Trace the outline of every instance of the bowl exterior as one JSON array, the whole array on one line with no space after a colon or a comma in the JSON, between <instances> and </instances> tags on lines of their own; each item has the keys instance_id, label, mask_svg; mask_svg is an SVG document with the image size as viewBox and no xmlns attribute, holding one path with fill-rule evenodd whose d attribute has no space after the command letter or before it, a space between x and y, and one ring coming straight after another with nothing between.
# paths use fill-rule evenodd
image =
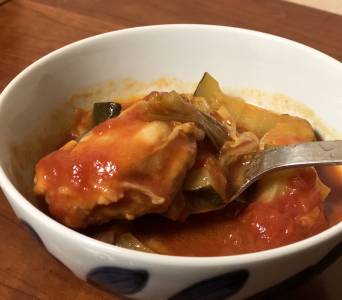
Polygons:
<instances>
[{"instance_id":1,"label":"bowl exterior","mask_svg":"<svg viewBox=\"0 0 342 300\"><path fill-rule=\"evenodd\" d=\"M33 237L39 240L42 246L80 278L112 293L137 299L149 299L154 300L171 299L175 300L220 299L245 299L249 297L253 299L263 299L280 294L323 271L342 255L342 245L340 235L303 250L273 258L268 256L267 251L258 259L237 263L233 260L227 263L218 264L217 261L203 265L172 264L173 257L170 257L169 265L157 260L148 262L139 260L126 255L125 251L115 253L101 249L95 246L83 244L76 240L65 235L64 231L54 231L53 228L44 226L44 221L36 216L28 214L16 202L10 195L6 195L16 214L26 228L31 232Z\"/></svg>"},{"instance_id":2,"label":"bowl exterior","mask_svg":"<svg viewBox=\"0 0 342 300\"><path fill-rule=\"evenodd\" d=\"M302 242L279 249L253 254L230 257L204 258L179 258L139 253L104 244L83 236L55 222L27 202L16 189L11 164L11 143L21 141L28 137L31 129L40 125L41 117L59 107L75 90L108 80L117 80L130 77L143 81L150 81L162 77L179 78L187 82L197 82L204 71L212 73L224 87L253 87L273 92L282 92L301 101L319 113L320 117L329 125L342 133L342 126L339 119L342 106L341 98L342 68L340 63L317 51L287 40L256 32L234 28L198 25L172 25L131 29L100 35L63 48L38 61L14 79L0 96L0 149L1 167L0 182L5 194L17 216L41 242L46 249L79 277L112 292L139 299L245 299L268 289L273 292L320 272L340 255L342 227L338 225L319 235ZM322 99L329 99L329 105L323 104Z\"/></svg>"}]
</instances>

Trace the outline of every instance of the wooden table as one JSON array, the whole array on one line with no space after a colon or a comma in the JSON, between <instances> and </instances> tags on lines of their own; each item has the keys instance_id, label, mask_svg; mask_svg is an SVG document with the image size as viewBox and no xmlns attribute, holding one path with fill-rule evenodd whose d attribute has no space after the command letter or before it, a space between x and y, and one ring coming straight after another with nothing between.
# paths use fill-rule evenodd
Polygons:
<instances>
[{"instance_id":1,"label":"wooden table","mask_svg":"<svg viewBox=\"0 0 342 300\"><path fill-rule=\"evenodd\" d=\"M248 28L271 33L298 41L320 50L342 61L342 16L336 15L294 4L275 0L216 0L212 1L196 0L191 1L183 0L164 1L156 0L22 0L13 0L0 3L0 91L18 73L32 62L55 49L77 40L96 34L127 27L166 23L209 23ZM78 279L44 250L29 234L17 220L4 197L0 191L0 299L66 299L120 299L101 291ZM341 282L342 258L321 275L280 297L282 299L308 299L335 300L342 299L342 286Z\"/></svg>"}]
</instances>

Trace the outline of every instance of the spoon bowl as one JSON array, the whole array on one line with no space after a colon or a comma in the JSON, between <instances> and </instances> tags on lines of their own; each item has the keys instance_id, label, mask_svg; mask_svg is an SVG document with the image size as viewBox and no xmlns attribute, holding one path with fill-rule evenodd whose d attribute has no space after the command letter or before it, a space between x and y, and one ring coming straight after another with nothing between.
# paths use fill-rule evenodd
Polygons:
<instances>
[{"instance_id":1,"label":"spoon bowl","mask_svg":"<svg viewBox=\"0 0 342 300\"><path fill-rule=\"evenodd\" d=\"M246 189L263 176L272 171L290 168L330 165L342 165L342 140L337 140L335 141L319 141L278 147L258 152L252 156L245 170L244 176L240 182L240 186L236 189L231 197L230 201L234 200L242 194Z\"/></svg>"}]
</instances>

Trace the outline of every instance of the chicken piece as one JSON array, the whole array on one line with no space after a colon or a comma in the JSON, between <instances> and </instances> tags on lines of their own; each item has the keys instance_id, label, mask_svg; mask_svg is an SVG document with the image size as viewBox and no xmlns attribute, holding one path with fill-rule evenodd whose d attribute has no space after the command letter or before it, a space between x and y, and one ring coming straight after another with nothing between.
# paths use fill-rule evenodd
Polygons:
<instances>
[{"instance_id":1,"label":"chicken piece","mask_svg":"<svg viewBox=\"0 0 342 300\"><path fill-rule=\"evenodd\" d=\"M148 105L148 101L141 101L123 112L119 117L105 121L94 128L78 142L71 141L58 150L42 158L36 165L35 184L34 189L35 193L45 196L51 215L64 224L73 228L83 228L91 224L101 224L113 219L132 219L148 213L163 213L167 211L175 196L180 190L185 174L193 166L197 151L197 140L204 139L204 133L193 123L183 123L156 121L146 121L145 115Z\"/></svg>"}]
</instances>

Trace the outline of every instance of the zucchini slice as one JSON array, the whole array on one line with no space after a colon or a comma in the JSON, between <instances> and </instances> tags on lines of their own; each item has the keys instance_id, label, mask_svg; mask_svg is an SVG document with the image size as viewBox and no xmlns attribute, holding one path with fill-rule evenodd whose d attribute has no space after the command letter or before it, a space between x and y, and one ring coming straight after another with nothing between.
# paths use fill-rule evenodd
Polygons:
<instances>
[{"instance_id":1,"label":"zucchini slice","mask_svg":"<svg viewBox=\"0 0 342 300\"><path fill-rule=\"evenodd\" d=\"M216 159L213 157L209 156L203 166L194 169L190 171L183 186L184 193L188 203L187 203L190 213L200 213L215 210L225 205L227 197L226 196L226 188L227 182L223 170Z\"/></svg>"},{"instance_id":2,"label":"zucchini slice","mask_svg":"<svg viewBox=\"0 0 342 300\"><path fill-rule=\"evenodd\" d=\"M121 105L120 103L112 102L96 102L98 103L94 103L92 117L93 115L93 122L94 126L95 126L107 120L115 117L119 115L121 111Z\"/></svg>"},{"instance_id":3,"label":"zucchini slice","mask_svg":"<svg viewBox=\"0 0 342 300\"><path fill-rule=\"evenodd\" d=\"M246 103L243 99L226 95L222 91L218 83L209 73L205 73L198 85L193 96L204 97L214 110L218 110L222 105L225 106L235 121L238 128L243 131L250 131L256 134L258 138L262 137L269 131L279 122L284 122L294 125L289 125L297 128L306 138L309 136L311 140L314 140L314 132L309 122L301 118L287 115L278 114L274 112Z\"/></svg>"}]
</instances>

